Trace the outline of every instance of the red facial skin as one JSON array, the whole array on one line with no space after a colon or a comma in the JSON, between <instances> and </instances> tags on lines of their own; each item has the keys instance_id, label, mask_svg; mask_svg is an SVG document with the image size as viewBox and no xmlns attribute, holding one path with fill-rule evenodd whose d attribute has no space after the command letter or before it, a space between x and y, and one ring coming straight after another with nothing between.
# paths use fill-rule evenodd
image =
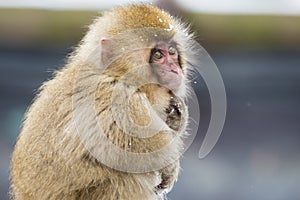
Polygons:
<instances>
[{"instance_id":1,"label":"red facial skin","mask_svg":"<svg viewBox=\"0 0 300 200\"><path fill-rule=\"evenodd\" d=\"M156 46L154 52L153 50L150 60L151 65L152 63L153 70L156 75L158 80L161 85L171 90L175 90L179 89L180 85L181 85L183 77L183 73L179 63L179 57L178 52L175 45L163 42L161 42Z\"/></svg>"}]
</instances>

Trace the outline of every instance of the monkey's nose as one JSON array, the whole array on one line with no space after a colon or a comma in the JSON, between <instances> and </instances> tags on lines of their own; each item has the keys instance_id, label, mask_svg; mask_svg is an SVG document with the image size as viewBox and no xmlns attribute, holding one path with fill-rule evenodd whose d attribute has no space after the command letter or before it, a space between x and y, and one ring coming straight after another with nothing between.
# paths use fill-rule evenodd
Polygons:
<instances>
[{"instance_id":1,"label":"monkey's nose","mask_svg":"<svg viewBox=\"0 0 300 200\"><path fill-rule=\"evenodd\" d=\"M180 74L180 71L181 69L178 64L171 59L168 58L166 61L166 63L171 72L175 73L176 74Z\"/></svg>"}]
</instances>

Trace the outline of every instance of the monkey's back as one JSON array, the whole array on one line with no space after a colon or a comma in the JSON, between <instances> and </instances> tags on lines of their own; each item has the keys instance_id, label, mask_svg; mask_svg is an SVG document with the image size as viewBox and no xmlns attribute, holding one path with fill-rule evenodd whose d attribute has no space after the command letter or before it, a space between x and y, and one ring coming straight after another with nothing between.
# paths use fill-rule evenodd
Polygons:
<instances>
[{"instance_id":1,"label":"monkey's back","mask_svg":"<svg viewBox=\"0 0 300 200\"><path fill-rule=\"evenodd\" d=\"M52 198L63 192L62 190L67 190L70 173L71 169L77 166L70 162L68 158L71 154L66 147L72 143L78 144L77 149L83 148L77 138L72 136L71 127L64 127L70 122L71 116L71 106L72 78L66 75L76 73L75 69L69 68L58 73L54 79L49 81L42 86L40 92L27 112L22 129L14 150L11 162L11 175L12 189L16 199L40 199ZM63 175L67 178L62 178Z\"/></svg>"}]
</instances>

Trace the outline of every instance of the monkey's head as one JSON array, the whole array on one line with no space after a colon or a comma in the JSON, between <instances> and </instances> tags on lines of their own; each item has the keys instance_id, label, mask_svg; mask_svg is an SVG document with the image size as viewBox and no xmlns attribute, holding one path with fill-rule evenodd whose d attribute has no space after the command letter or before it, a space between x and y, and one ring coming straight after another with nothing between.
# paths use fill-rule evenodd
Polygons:
<instances>
[{"instance_id":1,"label":"monkey's head","mask_svg":"<svg viewBox=\"0 0 300 200\"><path fill-rule=\"evenodd\" d=\"M134 4L123 7L118 7L109 12L105 12L91 27L78 50L78 54L75 58L88 61L98 68L105 71L103 72L118 79L124 78L124 74L141 74L137 76L133 80L129 78L125 78L128 84L136 84L143 85L147 79L147 83L156 83L172 91L177 95L181 96L185 95L186 80L185 79L187 71L186 53L189 46L189 41L191 37L184 25L174 18L168 13L150 5L142 4Z\"/></svg>"}]
</instances>

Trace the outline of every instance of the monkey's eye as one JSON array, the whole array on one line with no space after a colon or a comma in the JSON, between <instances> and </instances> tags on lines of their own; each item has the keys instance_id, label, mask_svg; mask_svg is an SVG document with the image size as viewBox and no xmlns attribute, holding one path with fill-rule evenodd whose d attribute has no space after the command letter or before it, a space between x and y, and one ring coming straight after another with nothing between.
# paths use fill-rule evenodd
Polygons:
<instances>
[{"instance_id":1,"label":"monkey's eye","mask_svg":"<svg viewBox=\"0 0 300 200\"><path fill-rule=\"evenodd\" d=\"M155 51L153 55L153 58L157 60L161 59L163 56L163 54L159 51Z\"/></svg>"},{"instance_id":2,"label":"monkey's eye","mask_svg":"<svg viewBox=\"0 0 300 200\"><path fill-rule=\"evenodd\" d=\"M175 55L177 51L176 50L173 46L170 46L168 50L169 54L171 55Z\"/></svg>"}]
</instances>

